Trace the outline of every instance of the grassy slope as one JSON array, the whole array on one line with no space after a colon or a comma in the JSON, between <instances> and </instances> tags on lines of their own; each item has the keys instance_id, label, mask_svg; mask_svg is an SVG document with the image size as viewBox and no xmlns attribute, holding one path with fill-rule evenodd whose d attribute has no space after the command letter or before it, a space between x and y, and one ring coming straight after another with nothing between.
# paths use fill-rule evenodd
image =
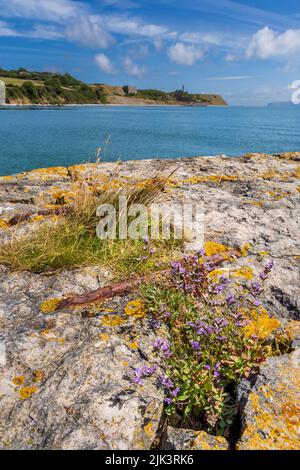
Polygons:
<instances>
[{"instance_id":1,"label":"grassy slope","mask_svg":"<svg viewBox=\"0 0 300 470\"><path fill-rule=\"evenodd\" d=\"M158 90L138 90L137 95L126 95L122 86L101 85L95 84L87 85L80 81L68 76L69 83L65 83L65 75L46 73L21 71L10 71L0 70L0 79L6 83L7 87L7 101L11 104L90 104L106 103L129 105L155 104L162 105L228 105L220 95L202 94L189 94L189 101L179 99L172 93L168 93ZM33 91L25 88L29 84L33 84ZM59 82L59 86L53 84L49 87L49 82Z\"/></svg>"}]
</instances>

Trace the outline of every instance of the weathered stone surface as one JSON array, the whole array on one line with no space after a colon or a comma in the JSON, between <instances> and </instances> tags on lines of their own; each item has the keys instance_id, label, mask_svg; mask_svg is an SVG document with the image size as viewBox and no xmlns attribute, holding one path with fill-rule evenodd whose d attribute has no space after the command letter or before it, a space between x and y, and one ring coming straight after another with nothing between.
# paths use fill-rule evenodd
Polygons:
<instances>
[{"instance_id":1,"label":"weathered stone surface","mask_svg":"<svg viewBox=\"0 0 300 470\"><path fill-rule=\"evenodd\" d=\"M151 341L160 333L153 329L149 318L125 318L123 312L125 299L114 299L102 308L112 308L118 325L109 327L100 321L105 312L97 305L56 313L42 312L40 306L45 300L88 291L110 283L110 273L95 267L70 270L47 276L29 273L12 273L8 268L0 267L0 444L2 448L128 449L149 448L154 439L163 408L163 393L154 379L146 379L144 389L131 387L129 377L133 368L148 365L151 360ZM79 181L88 179L103 189L119 188L130 182L138 182L157 174L172 175L167 181L166 190L160 197L161 202L203 202L205 214L205 240L214 241L241 251L242 257L223 267L229 270L247 267L255 277L265 262L273 258L274 267L266 285L266 309L278 317L299 320L300 193L299 153L270 156L257 154L236 158L219 157L209 158L200 157L175 160L149 160L74 166L67 168L42 169L7 177L0 177L0 243L35 230L42 223L51 223L51 216L35 217L39 210L68 203ZM247 419L251 414L261 420L274 413L278 426L288 430L291 441L275 441L274 435L256 440L271 449L287 445L296 446L291 430L297 405L292 389L297 368L290 357L270 359L264 366L256 384L250 394L251 398L260 383L274 391L272 399L259 394L259 410L255 411L251 399L245 395L245 432L238 447L251 448L254 434L255 422ZM200 433L196 444L194 431L168 428L168 443L179 449L193 442L196 448L227 446L225 441ZM33 214L31 219L13 227L8 226L11 218L24 212ZM290 396L291 408L283 408L285 393ZM264 421L258 421L258 427L265 428Z\"/></svg>"},{"instance_id":2,"label":"weathered stone surface","mask_svg":"<svg viewBox=\"0 0 300 470\"><path fill-rule=\"evenodd\" d=\"M242 410L242 417L243 431L242 436L237 446L237 450L300 450L300 350L296 350L293 354L270 358L267 361L261 368L255 384L251 387L245 387L244 381L238 391L238 396Z\"/></svg>"},{"instance_id":3,"label":"weathered stone surface","mask_svg":"<svg viewBox=\"0 0 300 470\"><path fill-rule=\"evenodd\" d=\"M162 448L165 450L228 450L228 443L224 437L218 436L213 436L203 431L195 431L188 429L176 429L170 426L168 426L165 432L165 435L162 444Z\"/></svg>"},{"instance_id":4,"label":"weathered stone surface","mask_svg":"<svg viewBox=\"0 0 300 470\"><path fill-rule=\"evenodd\" d=\"M132 369L150 363L152 350L151 344L156 334L151 325L149 317L134 318L124 315L125 299L116 299L108 306L95 305L88 308L56 313L42 313L41 310L51 310L51 305L44 304L45 299L60 297L69 291L78 292L97 287L99 271L84 269L52 276L41 276L27 273L13 274L4 269L1 276L0 343L0 447L16 449L128 449L149 448L154 439L163 408L163 391L157 387L155 378L145 379L144 388L131 386ZM109 326L102 318L108 318L110 323L116 322L116 326Z\"/></svg>"},{"instance_id":5,"label":"weathered stone surface","mask_svg":"<svg viewBox=\"0 0 300 470\"><path fill-rule=\"evenodd\" d=\"M203 202L205 214L205 239L219 242L234 248L239 248L249 244L248 254L239 263L251 267L255 275L265 260L272 258L274 262L272 276L267 283L268 289L266 295L268 309L278 316L300 319L299 290L300 223L299 219L300 205L300 177L299 152L272 156L257 154L235 158L228 158L224 156L210 158L204 157L187 158L174 160L148 160L80 165L67 168L62 167L38 170L14 176L0 177L0 239L6 240L16 233L15 228L7 228L6 223L11 217L21 212L33 212L41 208L52 206L63 198L68 198L76 188L76 181L89 179L105 189L120 187L129 182L138 181L160 173L168 176L176 169L167 185L167 191L161 197L161 201L168 202ZM30 229L35 230L37 222L34 217L30 222L22 223L18 229L26 234Z\"/></svg>"}]
</instances>

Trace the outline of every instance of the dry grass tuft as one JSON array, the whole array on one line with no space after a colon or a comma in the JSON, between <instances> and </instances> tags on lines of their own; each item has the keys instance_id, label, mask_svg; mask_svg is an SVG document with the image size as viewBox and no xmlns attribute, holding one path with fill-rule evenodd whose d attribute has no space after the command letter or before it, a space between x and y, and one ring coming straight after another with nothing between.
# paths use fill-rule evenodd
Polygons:
<instances>
[{"instance_id":1,"label":"dry grass tuft","mask_svg":"<svg viewBox=\"0 0 300 470\"><path fill-rule=\"evenodd\" d=\"M148 180L143 184L130 185L113 191L102 191L98 189L94 179L78 180L73 184L72 191L74 195L70 204L55 220L45 222L37 231L21 238L14 237L11 241L0 247L0 263L9 266L15 270L27 270L39 273L53 271L66 268L94 265L106 265L113 269L117 276L137 272L142 272L149 269L154 269L157 262L163 263L165 259L170 259L170 251L177 248L180 243L173 240L153 242L154 253L150 256L145 256L145 245L143 240L101 240L96 236L97 214L97 207L102 204L112 204L115 208L118 217L118 202L120 196L127 196L128 205L135 203L148 206L160 194L164 187L164 179L158 176Z\"/></svg>"}]
</instances>

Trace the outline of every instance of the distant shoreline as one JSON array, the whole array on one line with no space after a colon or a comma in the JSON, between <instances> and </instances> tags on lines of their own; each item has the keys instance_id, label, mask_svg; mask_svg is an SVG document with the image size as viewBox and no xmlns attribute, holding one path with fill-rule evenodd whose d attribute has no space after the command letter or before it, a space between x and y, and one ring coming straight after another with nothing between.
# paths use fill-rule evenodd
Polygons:
<instances>
[{"instance_id":1,"label":"distant shoreline","mask_svg":"<svg viewBox=\"0 0 300 470\"><path fill-rule=\"evenodd\" d=\"M36 104L10 104L0 105L0 110L22 110L45 109L54 109L88 107L93 107L91 108L100 107L102 108L107 107L163 107L185 107L204 108L211 107L216 108L220 108L229 107L229 105L226 106L222 105L209 105L185 104L178 104L180 103L172 104L157 104L147 103L139 104L135 103L129 104L122 104L110 103L104 104L98 103L100 104L64 104L60 105Z\"/></svg>"}]
</instances>

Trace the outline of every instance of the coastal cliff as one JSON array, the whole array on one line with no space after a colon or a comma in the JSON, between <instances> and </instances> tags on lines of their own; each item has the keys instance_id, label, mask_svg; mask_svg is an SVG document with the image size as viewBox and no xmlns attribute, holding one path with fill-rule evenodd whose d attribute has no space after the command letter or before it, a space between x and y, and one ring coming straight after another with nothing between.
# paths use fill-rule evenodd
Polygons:
<instances>
[{"instance_id":1,"label":"coastal cliff","mask_svg":"<svg viewBox=\"0 0 300 470\"><path fill-rule=\"evenodd\" d=\"M299 449L299 388L300 376L299 353L299 267L300 153L275 155L249 154L238 158L216 157L195 157L172 160L148 160L90 164L40 169L0 178L0 281L0 322L1 332L0 355L0 448L5 449L212 449ZM205 249L191 269L196 270L199 262L208 282L218 286L229 276L237 289L246 281L256 296L258 288L255 279L264 280L263 293L245 321L240 311L234 325L243 344L235 344L235 329L228 346L238 348L220 359L220 351L226 350L226 335L231 334L222 313L226 301L211 307L218 309L218 318L213 319L213 328L219 328L214 350L206 338L211 332L206 323L202 325L202 351L209 351L206 361L216 361L212 372L208 363L197 372L207 386L221 387L222 376L231 377L233 389L219 388L228 395L233 421L224 415L217 422L216 405L209 416L192 414L188 426L179 413L165 421L171 395L175 401L177 391L164 375L167 360L174 381L184 380L176 375L176 363L172 365L172 355L179 354L175 340L187 312L194 311L190 294L185 296L173 285L164 302L168 302L170 295L180 296L180 309L174 313L171 305L157 305L158 297L165 295L161 287L167 278L172 249L182 264L173 265L172 279L179 279L190 260L184 256L193 236L186 233L183 245L164 248L162 243L150 250L148 240L144 241L136 262L134 252L124 260L124 252L117 267L111 262L103 263L104 257L80 259L72 250L66 258L64 251L49 255L53 241L49 239L40 253L36 244L38 231L53 227L57 236L62 234L56 230L59 217L72 220L77 194L82 185L101 195L134 185L139 195L161 175L163 184L155 194L155 202L202 202L205 214ZM181 386L181 404L198 394L198 390L185 389ZM189 350L200 361L197 341L193 340ZM72 232L67 225L66 252L69 248ZM203 319L206 315L198 303L194 312ZM156 288L153 271L163 270ZM157 361L156 353L163 346L164 360ZM226 299L229 307L236 302L232 295ZM207 263L216 263L208 272ZM80 245L87 253L90 247ZM167 344L172 346L169 358ZM85 222L80 218L80 230Z\"/></svg>"},{"instance_id":2,"label":"coastal cliff","mask_svg":"<svg viewBox=\"0 0 300 470\"><path fill-rule=\"evenodd\" d=\"M131 105L135 106L144 105L164 105L215 106L226 106L227 104L223 98L219 95L213 94L194 94L188 93L182 90L176 90L173 92L166 92L159 90L138 90L134 87L128 87L114 86L102 84L87 84L73 77L69 74L62 74L46 72L30 72L24 69L12 70L8 71L0 68L0 82L6 86L6 103L12 105L56 105L79 104L106 104ZM133 89L134 93L129 92Z\"/></svg>"}]
</instances>

